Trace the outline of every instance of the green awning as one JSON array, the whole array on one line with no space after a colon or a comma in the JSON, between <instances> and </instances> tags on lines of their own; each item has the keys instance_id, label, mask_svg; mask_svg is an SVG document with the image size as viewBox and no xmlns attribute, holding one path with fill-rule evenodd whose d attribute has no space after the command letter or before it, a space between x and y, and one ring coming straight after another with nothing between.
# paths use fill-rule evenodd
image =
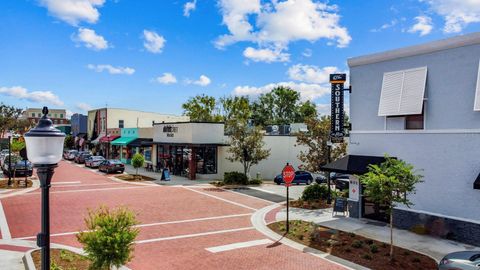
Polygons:
<instances>
[{"instance_id":1,"label":"green awning","mask_svg":"<svg viewBox=\"0 0 480 270\"><path fill-rule=\"evenodd\" d=\"M136 139L135 137L121 137L111 142L111 145L125 146Z\"/></svg>"}]
</instances>

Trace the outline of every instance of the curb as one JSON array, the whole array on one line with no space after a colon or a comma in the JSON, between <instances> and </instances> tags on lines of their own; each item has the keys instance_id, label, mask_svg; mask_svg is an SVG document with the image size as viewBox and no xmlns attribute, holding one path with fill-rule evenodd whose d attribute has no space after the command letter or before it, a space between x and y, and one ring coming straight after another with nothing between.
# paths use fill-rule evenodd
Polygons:
<instances>
[{"instance_id":1,"label":"curb","mask_svg":"<svg viewBox=\"0 0 480 270\"><path fill-rule=\"evenodd\" d=\"M326 260L330 262L341 266L351 270L369 270L369 268L356 264L332 255L309 247L284 237L274 232L268 228L265 222L265 217L267 213L273 210L282 204L273 204L257 211L252 215L251 220L252 224L257 230L265 235L270 238L285 245L301 251Z\"/></svg>"},{"instance_id":2,"label":"curb","mask_svg":"<svg viewBox=\"0 0 480 270\"><path fill-rule=\"evenodd\" d=\"M40 187L40 183L39 180L30 180L32 181L32 185L31 187L10 193L4 195L0 195L0 199L2 199L18 195L21 195L35 190L39 188Z\"/></svg>"}]
</instances>

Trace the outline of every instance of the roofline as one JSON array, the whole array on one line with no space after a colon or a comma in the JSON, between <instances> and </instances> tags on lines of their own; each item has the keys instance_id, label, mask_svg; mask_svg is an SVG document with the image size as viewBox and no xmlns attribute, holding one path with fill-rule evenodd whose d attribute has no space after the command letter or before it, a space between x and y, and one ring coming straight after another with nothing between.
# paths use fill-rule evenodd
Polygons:
<instances>
[{"instance_id":1,"label":"roofline","mask_svg":"<svg viewBox=\"0 0 480 270\"><path fill-rule=\"evenodd\" d=\"M157 122L153 123L154 126L157 125L176 124L225 124L225 122L218 122L200 121L181 121L177 122Z\"/></svg>"},{"instance_id":2,"label":"roofline","mask_svg":"<svg viewBox=\"0 0 480 270\"><path fill-rule=\"evenodd\" d=\"M480 44L480 32L476 32L471 34L456 36L456 37L439 40L422 44L376 53L357 57L349 58L347 61L349 67L371 64L400 58L426 54L449 49L473 45Z\"/></svg>"},{"instance_id":3,"label":"roofline","mask_svg":"<svg viewBox=\"0 0 480 270\"><path fill-rule=\"evenodd\" d=\"M189 116L182 115L172 114L156 112L146 111L139 110L133 109L123 108L105 107L101 107L103 108L98 108L92 109L87 111L87 113L101 110L107 110L107 111L111 109L116 110L120 110L136 112L148 113L161 115L179 117L187 117Z\"/></svg>"}]
</instances>

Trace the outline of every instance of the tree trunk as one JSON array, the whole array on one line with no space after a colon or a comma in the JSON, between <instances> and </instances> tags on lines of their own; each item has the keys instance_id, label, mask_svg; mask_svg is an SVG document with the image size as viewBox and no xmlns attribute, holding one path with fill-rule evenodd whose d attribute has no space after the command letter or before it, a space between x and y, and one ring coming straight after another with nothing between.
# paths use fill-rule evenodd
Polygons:
<instances>
[{"instance_id":1,"label":"tree trunk","mask_svg":"<svg viewBox=\"0 0 480 270\"><path fill-rule=\"evenodd\" d=\"M390 208L390 261L392 262L394 259L393 239L393 210L394 209Z\"/></svg>"},{"instance_id":2,"label":"tree trunk","mask_svg":"<svg viewBox=\"0 0 480 270\"><path fill-rule=\"evenodd\" d=\"M136 169L136 178L138 175L138 166Z\"/></svg>"}]
</instances>

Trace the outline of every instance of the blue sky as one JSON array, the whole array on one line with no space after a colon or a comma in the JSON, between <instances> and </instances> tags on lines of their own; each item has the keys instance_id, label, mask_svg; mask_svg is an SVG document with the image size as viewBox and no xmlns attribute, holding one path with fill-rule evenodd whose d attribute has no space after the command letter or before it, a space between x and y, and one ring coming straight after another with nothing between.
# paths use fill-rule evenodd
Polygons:
<instances>
[{"instance_id":1,"label":"blue sky","mask_svg":"<svg viewBox=\"0 0 480 270\"><path fill-rule=\"evenodd\" d=\"M318 106L320 112L328 112L329 94L327 73L347 71L346 60L350 57L406 46L478 31L480 27L480 0L410 0L394 1L386 0L366 1L350 0L326 1L304 0L175 0L1 0L0 8L0 101L20 107L40 107L44 105L81 113L88 109L108 106L177 114L182 114L181 104L191 96L205 94L220 97L234 94L256 96L279 83L288 85L301 92L302 98L313 100Z\"/></svg>"}]
</instances>

